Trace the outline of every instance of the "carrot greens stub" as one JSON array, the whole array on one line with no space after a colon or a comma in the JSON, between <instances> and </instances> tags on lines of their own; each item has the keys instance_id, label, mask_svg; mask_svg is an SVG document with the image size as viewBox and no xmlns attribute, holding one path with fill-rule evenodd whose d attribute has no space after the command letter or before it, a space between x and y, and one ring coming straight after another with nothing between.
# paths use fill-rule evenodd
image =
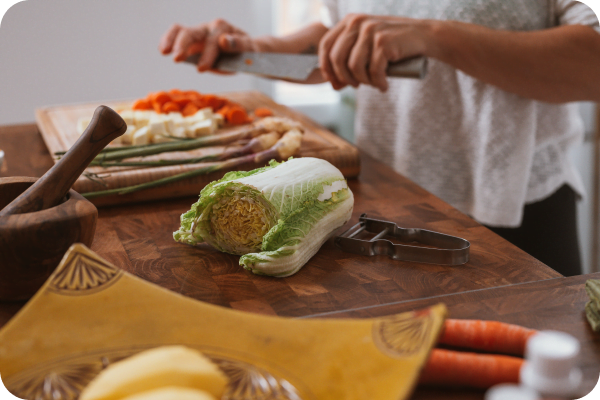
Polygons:
<instances>
[{"instance_id":1,"label":"carrot greens stub","mask_svg":"<svg viewBox=\"0 0 600 400\"><path fill-rule=\"evenodd\" d=\"M353 196L341 172L327 161L314 158L299 158L280 163L273 161L266 167L247 172L230 172L221 179L206 186L201 192L199 201L192 206L191 210L181 216L181 228L173 234L176 241L193 245L205 242L224 252L241 255L240 265L254 273L282 277L294 274L314 255L335 230L345 224L351 216L353 205Z\"/></svg>"}]
</instances>

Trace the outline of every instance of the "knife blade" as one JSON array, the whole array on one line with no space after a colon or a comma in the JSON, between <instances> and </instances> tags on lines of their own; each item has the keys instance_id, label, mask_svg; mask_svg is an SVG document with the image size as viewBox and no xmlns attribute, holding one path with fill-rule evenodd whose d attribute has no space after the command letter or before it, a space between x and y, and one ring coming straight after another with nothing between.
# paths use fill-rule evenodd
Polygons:
<instances>
[{"instance_id":1,"label":"knife blade","mask_svg":"<svg viewBox=\"0 0 600 400\"><path fill-rule=\"evenodd\" d=\"M297 81L306 81L312 72L319 67L318 55L311 54L263 53L253 52L245 52L236 54L221 54L212 68L226 72L243 72L271 78L289 79ZM392 77L414 78L422 79L426 76L428 67L428 59L424 57L416 57L389 64L385 75ZM197 53L188 57L185 62L193 64L198 64L201 54Z\"/></svg>"}]
</instances>

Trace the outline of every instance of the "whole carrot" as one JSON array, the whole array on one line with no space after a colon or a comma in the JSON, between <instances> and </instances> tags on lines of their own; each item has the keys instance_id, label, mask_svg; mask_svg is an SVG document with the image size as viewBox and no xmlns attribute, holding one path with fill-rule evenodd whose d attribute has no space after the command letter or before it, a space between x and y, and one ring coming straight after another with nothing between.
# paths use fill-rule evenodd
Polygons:
<instances>
[{"instance_id":1,"label":"whole carrot","mask_svg":"<svg viewBox=\"0 0 600 400\"><path fill-rule=\"evenodd\" d=\"M502 383L519 383L519 372L524 360L516 357L500 355L481 354L440 349L433 349L429 359L419 379L419 383L423 384L459 387L487 388Z\"/></svg>"},{"instance_id":2,"label":"whole carrot","mask_svg":"<svg viewBox=\"0 0 600 400\"><path fill-rule=\"evenodd\" d=\"M526 343L529 338L538 331L526 328L517 325L504 323L496 321L472 320L449 319L445 321L444 330L439 342L441 344L480 350L488 352L492 352L519 355L523 355Z\"/></svg>"}]
</instances>

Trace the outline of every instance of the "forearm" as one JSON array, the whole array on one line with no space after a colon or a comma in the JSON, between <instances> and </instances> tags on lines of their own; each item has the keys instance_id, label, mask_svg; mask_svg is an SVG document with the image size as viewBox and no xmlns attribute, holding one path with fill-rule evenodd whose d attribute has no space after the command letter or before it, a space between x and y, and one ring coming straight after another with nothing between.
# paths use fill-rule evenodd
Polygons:
<instances>
[{"instance_id":1,"label":"forearm","mask_svg":"<svg viewBox=\"0 0 600 400\"><path fill-rule=\"evenodd\" d=\"M493 30L482 26L451 21L432 21L430 28L430 40L425 53L431 57L446 63L480 80L521 96L547 102L590 101L600 101L600 35L589 27L577 25L563 26L546 30L522 32Z\"/></svg>"},{"instance_id":2,"label":"forearm","mask_svg":"<svg viewBox=\"0 0 600 400\"><path fill-rule=\"evenodd\" d=\"M259 50L265 52L290 53L317 53L319 41L328 30L325 26L320 23L313 23L292 34L282 37L266 36L255 38L254 41Z\"/></svg>"}]
</instances>

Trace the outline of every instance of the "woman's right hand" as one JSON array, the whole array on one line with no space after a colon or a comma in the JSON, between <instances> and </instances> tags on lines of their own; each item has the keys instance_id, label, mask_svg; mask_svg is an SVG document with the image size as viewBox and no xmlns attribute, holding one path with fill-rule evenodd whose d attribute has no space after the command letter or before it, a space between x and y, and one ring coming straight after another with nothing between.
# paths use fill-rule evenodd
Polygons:
<instances>
[{"instance_id":1,"label":"woman's right hand","mask_svg":"<svg viewBox=\"0 0 600 400\"><path fill-rule=\"evenodd\" d=\"M257 45L254 41L248 34L236 27L221 19L218 19L211 22L199 25L195 27L187 27L176 24L171 27L162 37L159 44L159 51L164 55L173 54L174 62L180 62L185 60L189 56L196 53L202 53L197 65L198 71L202 72L210 70L221 52L232 53L247 51L260 51Z\"/></svg>"}]
</instances>

